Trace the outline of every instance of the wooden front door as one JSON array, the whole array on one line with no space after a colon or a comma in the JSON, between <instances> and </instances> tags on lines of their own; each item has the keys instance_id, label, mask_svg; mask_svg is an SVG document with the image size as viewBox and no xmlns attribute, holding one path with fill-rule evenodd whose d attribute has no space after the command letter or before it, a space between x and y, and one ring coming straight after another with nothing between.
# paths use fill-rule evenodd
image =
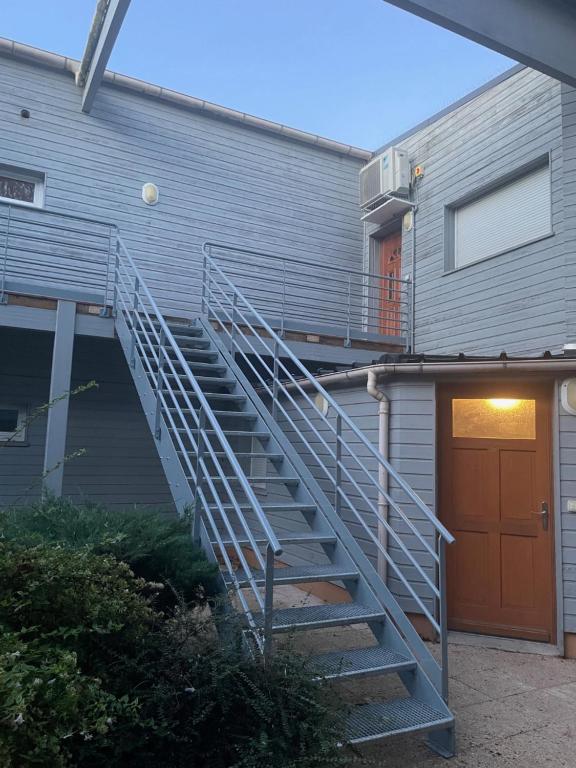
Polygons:
<instances>
[{"instance_id":1,"label":"wooden front door","mask_svg":"<svg viewBox=\"0 0 576 768\"><path fill-rule=\"evenodd\" d=\"M441 388L438 401L439 469L439 507L441 519L457 540L447 548L448 621L450 629L551 642L555 641L554 529L551 469L551 388L543 385L519 386L487 384Z\"/></svg>"},{"instance_id":2,"label":"wooden front door","mask_svg":"<svg viewBox=\"0 0 576 768\"><path fill-rule=\"evenodd\" d=\"M401 288L402 284L396 281L401 278L402 264L401 254L402 248L402 231L397 231L378 241L378 270L382 278L379 306L379 325L381 333L385 335L397 336L402 335L401 310L402 293Z\"/></svg>"}]
</instances>

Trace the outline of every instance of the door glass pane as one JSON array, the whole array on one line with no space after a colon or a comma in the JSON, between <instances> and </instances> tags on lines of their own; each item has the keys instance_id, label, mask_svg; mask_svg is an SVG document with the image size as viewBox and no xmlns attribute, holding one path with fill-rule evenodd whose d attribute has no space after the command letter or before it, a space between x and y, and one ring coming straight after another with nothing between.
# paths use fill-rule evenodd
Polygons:
<instances>
[{"instance_id":1,"label":"door glass pane","mask_svg":"<svg viewBox=\"0 0 576 768\"><path fill-rule=\"evenodd\" d=\"M523 439L536 439L536 400L502 398L491 399L452 399L452 436L458 438Z\"/></svg>"}]
</instances>

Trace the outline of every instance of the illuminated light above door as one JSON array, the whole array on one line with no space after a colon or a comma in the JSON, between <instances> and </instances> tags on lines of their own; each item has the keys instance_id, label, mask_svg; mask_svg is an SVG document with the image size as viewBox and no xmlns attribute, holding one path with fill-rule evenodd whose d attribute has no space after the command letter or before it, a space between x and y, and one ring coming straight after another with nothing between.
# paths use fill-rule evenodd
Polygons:
<instances>
[{"instance_id":1,"label":"illuminated light above door","mask_svg":"<svg viewBox=\"0 0 576 768\"><path fill-rule=\"evenodd\" d=\"M490 398L486 399L452 399L452 436L456 438L483 439L515 439L532 440L536 439L536 401L527 399L501 398Z\"/></svg>"}]
</instances>

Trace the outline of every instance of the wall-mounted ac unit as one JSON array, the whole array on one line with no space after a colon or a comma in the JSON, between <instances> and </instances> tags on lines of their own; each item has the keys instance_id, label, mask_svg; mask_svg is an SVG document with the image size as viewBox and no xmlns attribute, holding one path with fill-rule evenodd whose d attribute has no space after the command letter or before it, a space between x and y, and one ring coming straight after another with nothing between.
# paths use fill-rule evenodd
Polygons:
<instances>
[{"instance_id":1,"label":"wall-mounted ac unit","mask_svg":"<svg viewBox=\"0 0 576 768\"><path fill-rule=\"evenodd\" d=\"M409 191L410 177L408 154L403 150L393 147L371 161L360 170L360 203L362 208L368 208L381 201L388 195L407 195Z\"/></svg>"}]
</instances>

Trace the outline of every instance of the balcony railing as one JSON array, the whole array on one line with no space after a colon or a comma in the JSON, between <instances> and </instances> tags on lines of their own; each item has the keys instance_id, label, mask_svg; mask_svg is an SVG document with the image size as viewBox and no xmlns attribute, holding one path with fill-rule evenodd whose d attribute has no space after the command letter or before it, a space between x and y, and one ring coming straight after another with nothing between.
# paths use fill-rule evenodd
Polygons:
<instances>
[{"instance_id":1,"label":"balcony railing","mask_svg":"<svg viewBox=\"0 0 576 768\"><path fill-rule=\"evenodd\" d=\"M254 307L281 336L290 331L313 333L342 339L347 347L355 340L382 342L386 340L406 346L410 337L411 314L410 310L411 292L410 280L380 273L334 266L310 260L302 261L220 243L209 242L204 245L205 269L210 269L210 258L215 260Z\"/></svg>"},{"instance_id":2,"label":"balcony railing","mask_svg":"<svg viewBox=\"0 0 576 768\"><path fill-rule=\"evenodd\" d=\"M329 337L331 341L351 346L357 341L382 343L387 341L398 346L407 346L411 335L411 284L409 280L374 272L329 265L311 260L298 260L215 242L204 244L204 255L213 258L226 272L255 308L283 338L291 333ZM13 204L0 204L0 303L4 303L7 292L84 301L110 308L114 292L114 266L117 249L118 230L115 224L91 218ZM191 306L196 305L200 297L190 296L190 306L182 306L182 316L189 316Z\"/></svg>"},{"instance_id":3,"label":"balcony railing","mask_svg":"<svg viewBox=\"0 0 576 768\"><path fill-rule=\"evenodd\" d=\"M116 248L117 226L111 223L85 217L71 215L15 204L0 204L0 304L4 301L7 292L20 293L88 301L105 306L111 304L113 283L113 260Z\"/></svg>"}]
</instances>

